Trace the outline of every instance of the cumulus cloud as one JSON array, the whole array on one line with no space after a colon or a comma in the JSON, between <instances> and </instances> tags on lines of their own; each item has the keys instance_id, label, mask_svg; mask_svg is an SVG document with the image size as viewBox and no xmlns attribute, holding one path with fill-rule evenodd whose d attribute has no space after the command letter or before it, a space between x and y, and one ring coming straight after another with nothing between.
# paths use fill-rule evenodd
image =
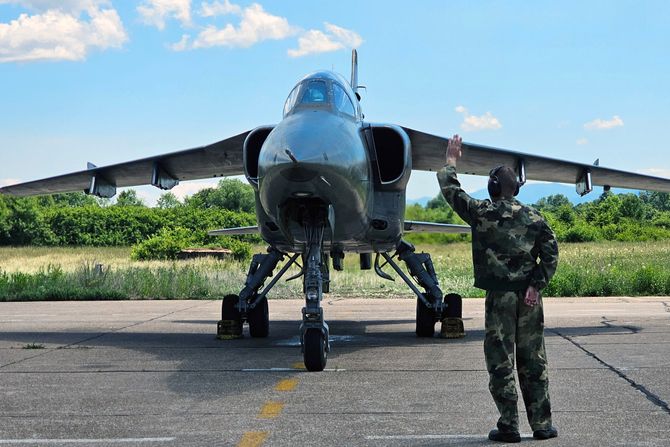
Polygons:
<instances>
[{"instance_id":1,"label":"cumulus cloud","mask_svg":"<svg viewBox=\"0 0 670 447\"><path fill-rule=\"evenodd\" d=\"M253 4L241 11L241 20L238 26L228 24L222 28L218 28L212 25L208 26L198 34L190 47L194 49L220 46L246 48L265 40L282 40L297 33L297 29L291 26L286 18L267 13L260 4Z\"/></svg>"},{"instance_id":2,"label":"cumulus cloud","mask_svg":"<svg viewBox=\"0 0 670 447\"><path fill-rule=\"evenodd\" d=\"M84 60L91 49L119 48L129 39L116 10L109 6L106 1L84 0L72 0L60 2L44 0L18 1L0 0L0 2L18 4L35 12L35 14L22 13L18 18L7 23L0 23L0 62L54 61L63 60L75 61Z\"/></svg>"},{"instance_id":3,"label":"cumulus cloud","mask_svg":"<svg viewBox=\"0 0 670 447\"><path fill-rule=\"evenodd\" d=\"M307 30L298 40L298 48L288 50L289 57L300 57L308 55L334 51L345 48L356 48L362 44L363 40L360 35L353 31L326 22L324 25L326 30L325 33L319 30Z\"/></svg>"},{"instance_id":4,"label":"cumulus cloud","mask_svg":"<svg viewBox=\"0 0 670 447\"><path fill-rule=\"evenodd\" d=\"M166 20L174 18L178 20L183 25L188 27L191 23L191 0L144 0L142 4L136 8L145 24L154 26L161 30L165 28Z\"/></svg>"},{"instance_id":5,"label":"cumulus cloud","mask_svg":"<svg viewBox=\"0 0 670 447\"><path fill-rule=\"evenodd\" d=\"M186 34L183 34L179 42L170 45L170 48L174 51L183 51L189 48L190 39L190 35Z\"/></svg>"},{"instance_id":6,"label":"cumulus cloud","mask_svg":"<svg viewBox=\"0 0 670 447\"><path fill-rule=\"evenodd\" d=\"M584 128L590 130L604 130L623 126L624 124L623 120L617 115L614 115L612 119L608 120L599 119L599 118L584 124Z\"/></svg>"},{"instance_id":7,"label":"cumulus cloud","mask_svg":"<svg viewBox=\"0 0 670 447\"><path fill-rule=\"evenodd\" d=\"M584 145L588 144L588 139L584 138L581 138L576 141L577 146L578 145Z\"/></svg>"},{"instance_id":8,"label":"cumulus cloud","mask_svg":"<svg viewBox=\"0 0 670 447\"><path fill-rule=\"evenodd\" d=\"M238 5L233 4L228 0L223 1L225 2L215 1L210 3L204 2L201 5L200 15L203 17L214 17L222 15L233 14L242 14L242 8Z\"/></svg>"},{"instance_id":9,"label":"cumulus cloud","mask_svg":"<svg viewBox=\"0 0 670 447\"><path fill-rule=\"evenodd\" d=\"M462 114L464 118L464 120L460 127L465 131L490 130L496 130L502 128L501 122L488 111L483 115L479 116L471 115L465 107L460 105L455 108L455 112Z\"/></svg>"}]
</instances>

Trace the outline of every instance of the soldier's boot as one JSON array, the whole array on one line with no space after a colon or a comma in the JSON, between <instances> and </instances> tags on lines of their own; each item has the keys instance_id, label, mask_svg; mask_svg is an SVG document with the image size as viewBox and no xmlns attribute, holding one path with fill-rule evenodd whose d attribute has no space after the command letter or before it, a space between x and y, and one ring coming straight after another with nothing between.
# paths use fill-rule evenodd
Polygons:
<instances>
[{"instance_id":1,"label":"soldier's boot","mask_svg":"<svg viewBox=\"0 0 670 447\"><path fill-rule=\"evenodd\" d=\"M558 436L558 432L556 428L552 426L547 429L534 430L533 434L533 438L540 440L544 440L554 438Z\"/></svg>"},{"instance_id":2,"label":"soldier's boot","mask_svg":"<svg viewBox=\"0 0 670 447\"><path fill-rule=\"evenodd\" d=\"M440 336L441 338L450 339L456 339L465 337L464 327L462 318L454 317L445 317L442 321Z\"/></svg>"},{"instance_id":3,"label":"soldier's boot","mask_svg":"<svg viewBox=\"0 0 670 447\"><path fill-rule=\"evenodd\" d=\"M221 340L226 340L242 338L243 336L243 325L241 320L220 320L217 325L217 338Z\"/></svg>"},{"instance_id":4,"label":"soldier's boot","mask_svg":"<svg viewBox=\"0 0 670 447\"><path fill-rule=\"evenodd\" d=\"M521 440L519 432L515 431L503 431L498 429L494 429L489 432L488 439L492 441L502 442L509 443L519 443Z\"/></svg>"}]
</instances>

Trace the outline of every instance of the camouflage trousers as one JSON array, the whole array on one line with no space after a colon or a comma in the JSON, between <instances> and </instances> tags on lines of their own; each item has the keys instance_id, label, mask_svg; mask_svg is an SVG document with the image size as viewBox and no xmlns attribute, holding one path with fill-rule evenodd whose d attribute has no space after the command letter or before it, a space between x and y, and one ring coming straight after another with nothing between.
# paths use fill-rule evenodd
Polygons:
<instances>
[{"instance_id":1,"label":"camouflage trousers","mask_svg":"<svg viewBox=\"0 0 670 447\"><path fill-rule=\"evenodd\" d=\"M517 404L518 399L514 376L515 350L516 344L516 361L520 387L525 405L528 420L533 431L551 427L551 413L548 387L547 362L543 335L544 323L542 300L538 305L531 307L524 303L525 291L487 291L485 306L485 327L486 331L484 347L487 369L489 373L489 389L500 413L498 426L501 430L518 431L519 427Z\"/></svg>"}]
</instances>

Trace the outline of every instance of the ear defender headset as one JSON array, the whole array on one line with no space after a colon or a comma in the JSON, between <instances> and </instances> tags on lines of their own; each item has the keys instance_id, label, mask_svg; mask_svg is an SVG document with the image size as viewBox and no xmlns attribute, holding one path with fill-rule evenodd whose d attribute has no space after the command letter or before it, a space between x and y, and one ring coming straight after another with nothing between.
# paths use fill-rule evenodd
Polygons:
<instances>
[{"instance_id":1,"label":"ear defender headset","mask_svg":"<svg viewBox=\"0 0 670 447\"><path fill-rule=\"evenodd\" d=\"M502 187L500 183L499 179L497 175L500 170L505 166L501 165L492 169L489 174L488 191L491 197L501 197L502 193ZM521 185L517 179L515 190L512 196L517 196Z\"/></svg>"}]
</instances>

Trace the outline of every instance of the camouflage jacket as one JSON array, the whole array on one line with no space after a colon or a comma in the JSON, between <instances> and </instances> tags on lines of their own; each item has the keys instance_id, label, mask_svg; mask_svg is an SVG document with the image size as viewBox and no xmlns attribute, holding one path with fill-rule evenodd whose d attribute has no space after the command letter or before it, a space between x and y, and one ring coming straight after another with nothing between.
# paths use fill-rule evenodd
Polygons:
<instances>
[{"instance_id":1,"label":"camouflage jacket","mask_svg":"<svg viewBox=\"0 0 670 447\"><path fill-rule=\"evenodd\" d=\"M475 279L475 287L487 290L525 290L530 284L540 290L546 286L554 274L558 263L558 246L554 234L537 210L522 204L514 198L495 201L473 199L462 189L453 167L446 166L437 173L442 193L457 214L472 227L472 250Z\"/></svg>"}]
</instances>

